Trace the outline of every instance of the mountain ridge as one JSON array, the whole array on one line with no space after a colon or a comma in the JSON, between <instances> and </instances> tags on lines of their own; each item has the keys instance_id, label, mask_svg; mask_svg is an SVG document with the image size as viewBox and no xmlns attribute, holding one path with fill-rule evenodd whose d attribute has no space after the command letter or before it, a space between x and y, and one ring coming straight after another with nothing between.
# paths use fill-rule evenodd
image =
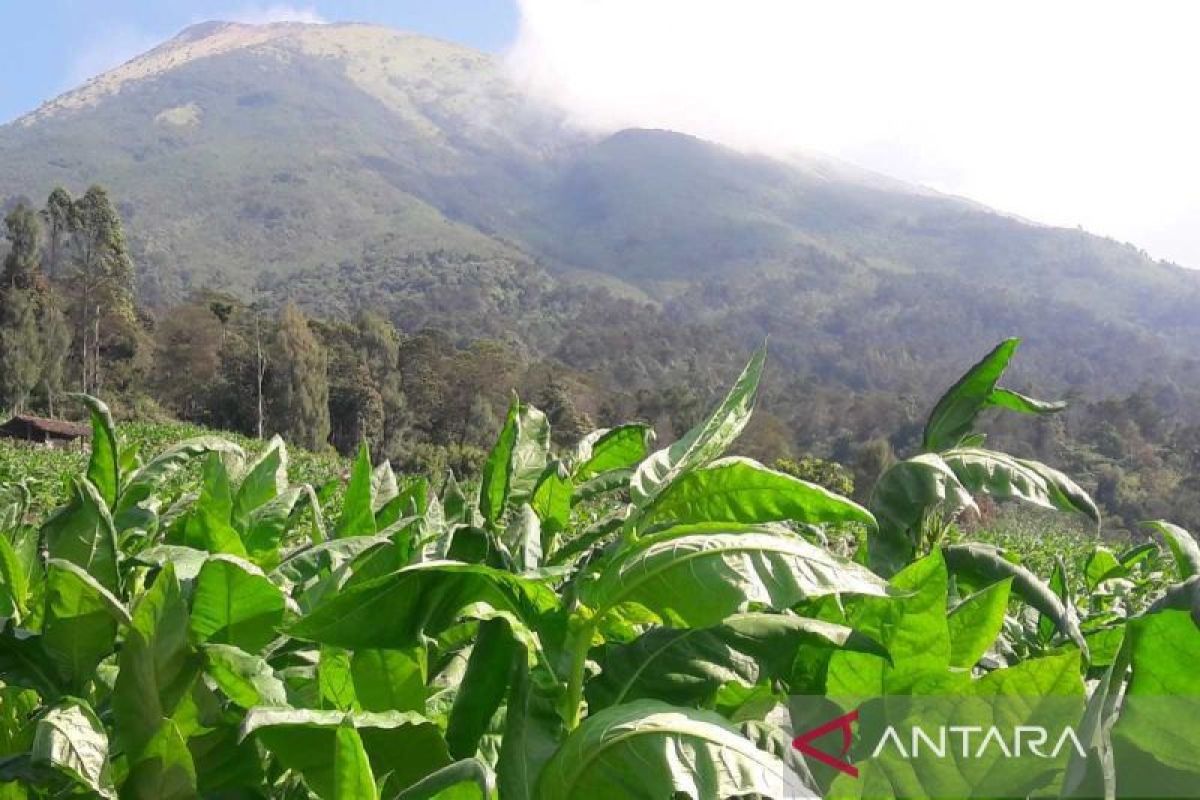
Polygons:
<instances>
[{"instance_id":1,"label":"mountain ridge","mask_svg":"<svg viewBox=\"0 0 1200 800\"><path fill-rule=\"evenodd\" d=\"M349 313L353 302L389 306L389 285L402 294L406 313L431 292L460 291L463 279L506 286L504 303L490 303L483 285L477 309L560 320L538 337L550 354L576 310L546 311L555 286L581 284L660 308L664 325L705 320L749 342L770 334L792 369L854 382L841 368L874 349L884 358L918 356L935 369L1013 333L1030 336L1029 363L1046 365L1039 375L1055 382L1049 365L1064 347L1082 363L1098 363L1061 383L1133 385L1168 367L1177 380L1200 386L1190 344L1199 333L1200 275L1150 259L1136 249L1076 230L1040 225L819 156L776 158L739 151L673 131L630 129L606 135L580 130L560 111L525 94L496 58L453 43L363 23L252 25L205 22L0 129L0 200L40 202L55 184L77 191L96 181L110 188L125 217L146 303L165 306L202 287L291 298L316 310ZM1111 338L1128 338L1135 367L1123 369ZM956 319L958 332L918 330L920 320ZM428 265L475 265L442 281ZM478 312L476 333L494 334L503 324ZM347 292L337 282L343 273L372 283ZM429 303L453 315L455 303Z\"/></svg>"}]
</instances>

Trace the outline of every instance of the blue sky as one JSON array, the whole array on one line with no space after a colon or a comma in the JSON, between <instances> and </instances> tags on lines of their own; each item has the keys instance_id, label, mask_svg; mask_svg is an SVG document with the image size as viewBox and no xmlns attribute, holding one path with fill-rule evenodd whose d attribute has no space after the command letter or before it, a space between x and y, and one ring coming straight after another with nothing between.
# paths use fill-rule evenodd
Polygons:
<instances>
[{"instance_id":1,"label":"blue sky","mask_svg":"<svg viewBox=\"0 0 1200 800\"><path fill-rule=\"evenodd\" d=\"M256 22L281 17L313 16L328 21L362 21L379 23L456 41L486 50L499 51L511 41L517 31L518 13L514 0L297 0L293 2L242 0L104 0L103 4L90 0L0 0L0 30L6 31L0 49L0 124L11 120L99 72L116 65L166 39L191 23L212 19L239 19Z\"/></svg>"}]
</instances>

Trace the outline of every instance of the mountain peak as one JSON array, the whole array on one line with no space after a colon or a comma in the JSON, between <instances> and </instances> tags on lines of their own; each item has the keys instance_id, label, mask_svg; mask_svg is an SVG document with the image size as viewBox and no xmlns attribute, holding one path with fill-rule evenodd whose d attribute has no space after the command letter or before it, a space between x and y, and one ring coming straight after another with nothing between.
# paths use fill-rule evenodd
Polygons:
<instances>
[{"instance_id":1,"label":"mountain peak","mask_svg":"<svg viewBox=\"0 0 1200 800\"><path fill-rule=\"evenodd\" d=\"M252 50L286 60L290 52L323 58L333 58L345 62L348 75L357 81L380 81L386 88L390 75L377 74L419 71L437 60L454 60L459 67L488 68L492 63L490 57L466 47L379 25L352 22L318 23L289 21L258 24L213 20L191 25L164 43L124 63L45 103L37 109L17 120L18 124L27 126L68 113L92 107L119 93L129 84L156 77L195 61L241 50Z\"/></svg>"}]
</instances>

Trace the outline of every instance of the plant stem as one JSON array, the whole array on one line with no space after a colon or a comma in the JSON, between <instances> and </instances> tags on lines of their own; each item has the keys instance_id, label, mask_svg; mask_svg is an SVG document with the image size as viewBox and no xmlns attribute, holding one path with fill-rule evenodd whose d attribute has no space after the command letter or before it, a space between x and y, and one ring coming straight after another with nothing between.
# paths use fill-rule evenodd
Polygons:
<instances>
[{"instance_id":1,"label":"plant stem","mask_svg":"<svg viewBox=\"0 0 1200 800\"><path fill-rule=\"evenodd\" d=\"M574 639L570 650L571 658L563 717L569 732L579 726L587 654L594 630L594 623L588 622L583 624L573 633Z\"/></svg>"}]
</instances>

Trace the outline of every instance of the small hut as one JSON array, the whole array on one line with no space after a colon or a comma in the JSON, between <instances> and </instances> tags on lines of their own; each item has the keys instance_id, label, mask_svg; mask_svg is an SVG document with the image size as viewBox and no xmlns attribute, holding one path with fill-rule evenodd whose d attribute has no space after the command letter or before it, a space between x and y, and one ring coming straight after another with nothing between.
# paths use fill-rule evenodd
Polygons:
<instances>
[{"instance_id":1,"label":"small hut","mask_svg":"<svg viewBox=\"0 0 1200 800\"><path fill-rule=\"evenodd\" d=\"M62 420L45 418L28 415L18 414L0 426L0 437L49 446L65 446L73 442L80 441L90 438L91 431L88 425Z\"/></svg>"}]
</instances>

